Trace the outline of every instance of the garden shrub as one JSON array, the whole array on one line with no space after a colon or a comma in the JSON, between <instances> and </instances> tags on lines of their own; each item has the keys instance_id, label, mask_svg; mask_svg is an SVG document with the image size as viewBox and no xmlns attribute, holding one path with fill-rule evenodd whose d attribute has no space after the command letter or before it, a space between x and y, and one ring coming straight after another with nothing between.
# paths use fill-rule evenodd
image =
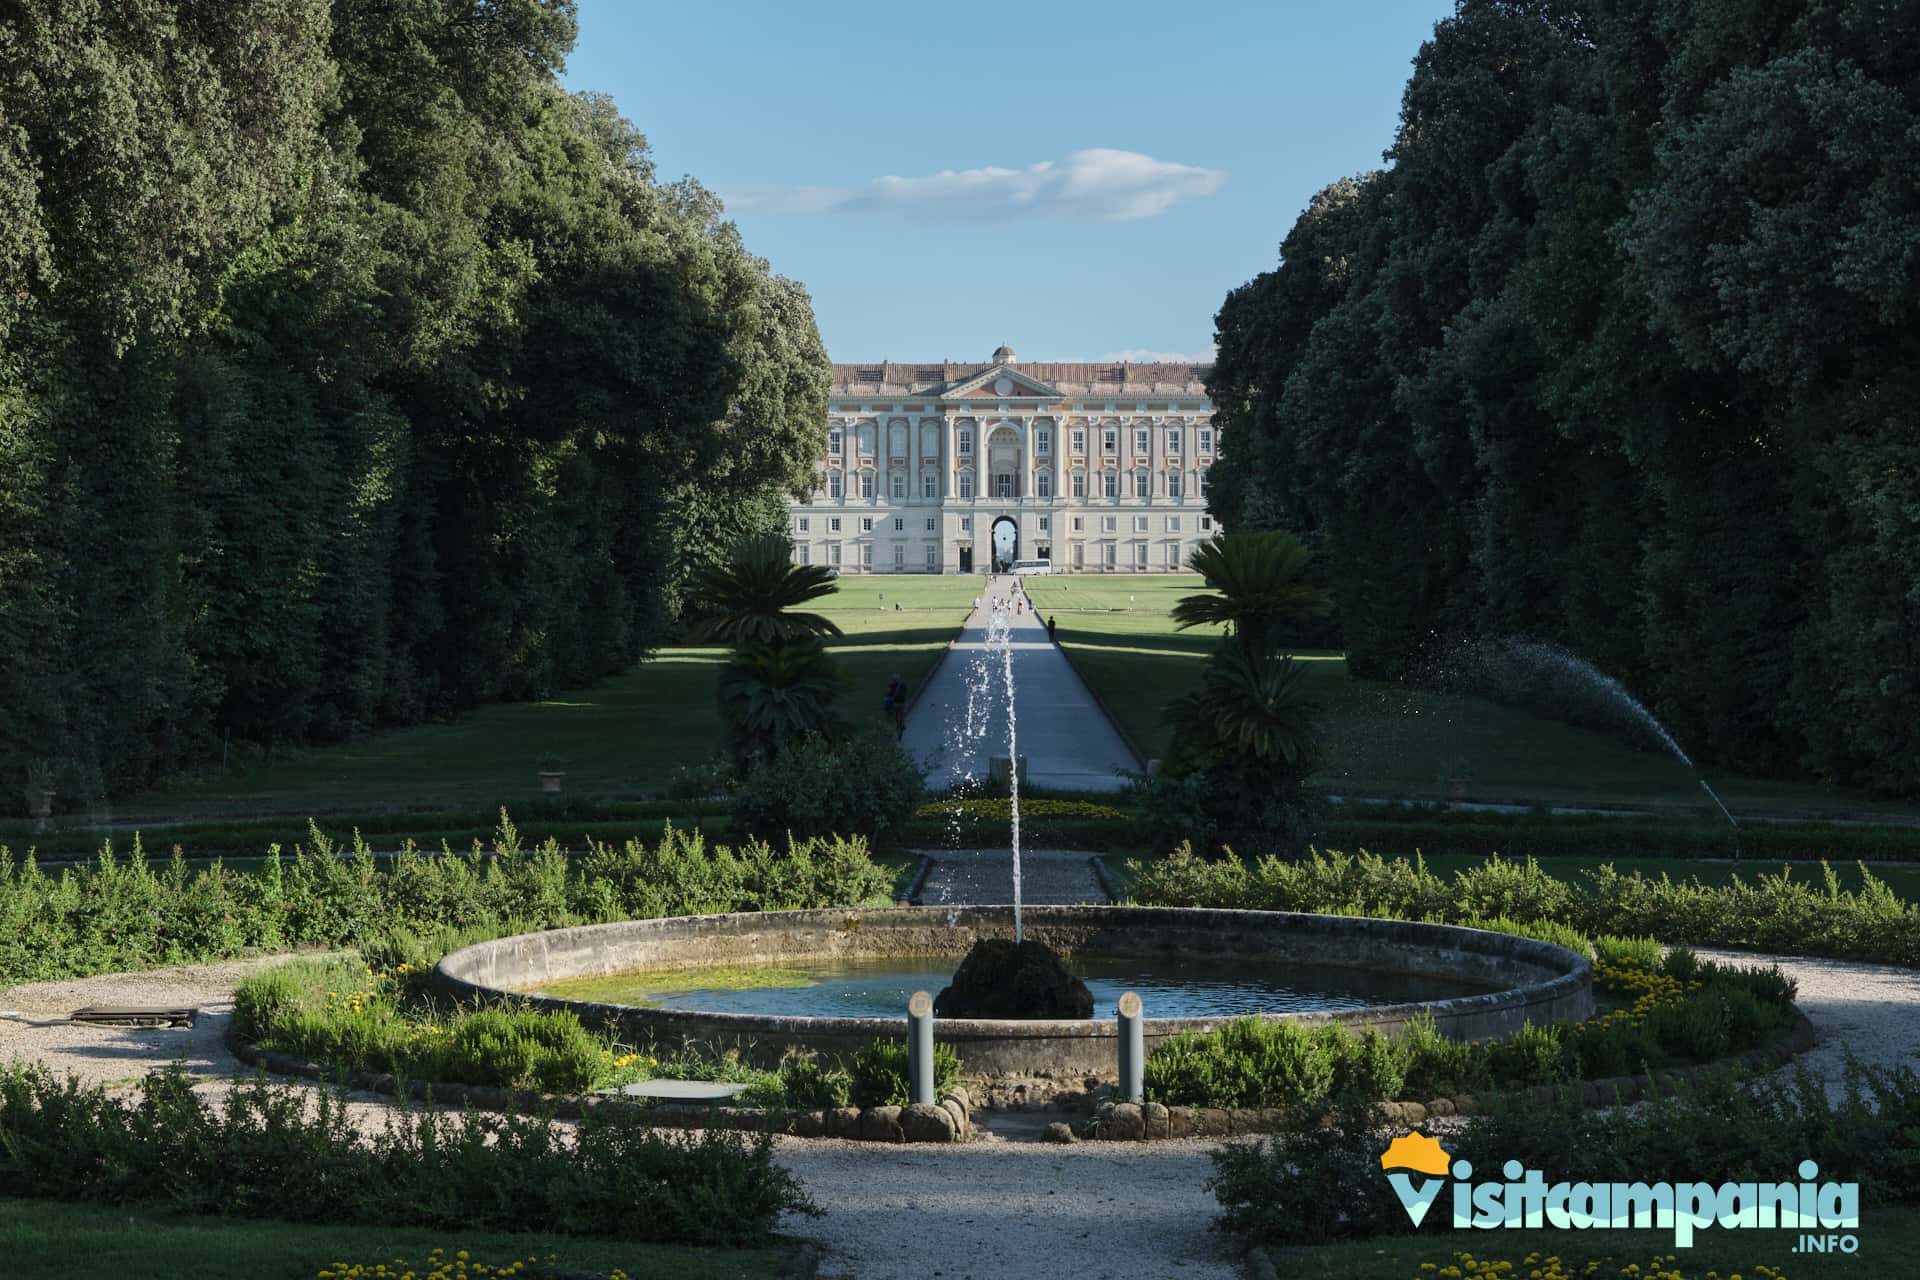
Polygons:
<instances>
[{"instance_id":1,"label":"garden shrub","mask_svg":"<svg viewBox=\"0 0 1920 1280\"><path fill-rule=\"evenodd\" d=\"M1791 1030L1793 984L1773 970L1753 971L1707 963L1679 950L1671 960L1684 979L1658 969L1596 965L1596 990L1633 1002L1585 1022L1530 1023L1504 1039L1468 1043L1442 1036L1430 1012L1419 1014L1396 1037L1261 1018L1234 1019L1212 1032L1178 1034L1157 1048L1145 1065L1148 1097L1171 1105L1289 1108L1301 1117L1355 1097L1372 1101L1509 1090L1568 1081L1639 1073L1650 1067L1714 1061L1777 1039ZM1555 936L1551 939L1585 950L1584 939Z\"/></svg>"},{"instance_id":2,"label":"garden shrub","mask_svg":"<svg viewBox=\"0 0 1920 1280\"><path fill-rule=\"evenodd\" d=\"M270 849L258 874L239 873L218 863L189 872L178 853L157 871L136 838L129 857L106 845L92 863L45 874L30 856L20 861L0 848L0 982L13 983L231 957L253 950L309 945L335 947L394 937L396 929L432 939L455 933L467 941L576 924L684 913L852 906L887 898L893 876L873 862L861 837L810 838L709 846L702 835L666 827L658 841L589 842L585 853L569 856L552 838L530 849L503 812L489 853L428 853L408 845L392 858L376 858L362 837L342 846L317 828L289 853Z\"/></svg>"},{"instance_id":3,"label":"garden shrub","mask_svg":"<svg viewBox=\"0 0 1920 1280\"><path fill-rule=\"evenodd\" d=\"M1184 845L1164 860L1128 862L1135 900L1148 905L1222 907L1348 914L1461 923L1495 914L1529 925L1552 920L1584 934L1644 935L1670 942L1920 965L1920 906L1906 903L1863 865L1859 889L1843 890L1830 866L1818 882L1784 868L1720 885L1620 873L1608 864L1585 872L1575 881L1559 881L1533 862L1490 857L1482 864L1446 878L1429 871L1423 860L1317 851L1295 862L1269 856L1249 862L1229 852L1217 861L1203 860Z\"/></svg>"},{"instance_id":4,"label":"garden shrub","mask_svg":"<svg viewBox=\"0 0 1920 1280\"><path fill-rule=\"evenodd\" d=\"M871 1041L842 1061L849 1080L850 1105L863 1107L906 1104L910 1101L909 1046L905 1040L884 1039ZM959 1080L959 1060L951 1045L936 1042L934 1056L935 1090L937 1096L950 1092Z\"/></svg>"},{"instance_id":5,"label":"garden shrub","mask_svg":"<svg viewBox=\"0 0 1920 1280\"><path fill-rule=\"evenodd\" d=\"M602 1108L565 1129L544 1118L468 1112L458 1116L401 1105L386 1130L366 1137L355 1130L342 1093L242 1082L217 1102L204 1103L179 1065L148 1075L131 1099L17 1063L0 1069L0 1195L122 1204L161 1199L191 1212L235 1217L513 1231L528 1228L656 1242L738 1246L765 1242L784 1213L818 1213L792 1174L774 1161L771 1140L713 1128L690 1135L654 1130L633 1108Z\"/></svg>"},{"instance_id":6,"label":"garden shrub","mask_svg":"<svg viewBox=\"0 0 1920 1280\"><path fill-rule=\"evenodd\" d=\"M1847 1059L1841 1096L1831 1100L1823 1082L1802 1067L1788 1077L1736 1082L1726 1075L1711 1076L1632 1108L1588 1109L1576 1088L1557 1090L1541 1101L1520 1097L1472 1124L1440 1135L1449 1155L1490 1171L1516 1159L1551 1183L1570 1181L1792 1181L1799 1160L1814 1159L1824 1179L1859 1182L1864 1206L1920 1202L1920 1076L1908 1067L1882 1070ZM1329 1114L1329 1126L1226 1145L1213 1154L1215 1172L1208 1184L1223 1208L1222 1225L1254 1244L1306 1245L1337 1238L1407 1233L1414 1228L1381 1173L1380 1157L1394 1135L1378 1130L1363 1109Z\"/></svg>"},{"instance_id":7,"label":"garden shrub","mask_svg":"<svg viewBox=\"0 0 1920 1280\"><path fill-rule=\"evenodd\" d=\"M882 843L901 837L924 794L924 775L891 734L862 731L833 740L812 734L779 750L747 771L735 789L734 823L739 830L768 838L783 836L859 835Z\"/></svg>"}]
</instances>

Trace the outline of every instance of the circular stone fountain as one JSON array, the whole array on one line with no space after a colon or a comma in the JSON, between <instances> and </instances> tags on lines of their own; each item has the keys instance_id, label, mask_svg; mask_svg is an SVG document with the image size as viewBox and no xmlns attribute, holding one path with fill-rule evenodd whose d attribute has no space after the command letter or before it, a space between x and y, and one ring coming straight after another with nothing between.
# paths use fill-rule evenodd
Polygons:
<instances>
[{"instance_id":1,"label":"circular stone fountain","mask_svg":"<svg viewBox=\"0 0 1920 1280\"><path fill-rule=\"evenodd\" d=\"M738 1051L751 1062L771 1066L791 1049L843 1054L875 1038L905 1036L904 996L889 1016L808 1016L808 992L759 991L757 1005L794 1011L729 1012L701 1007L654 1007L541 995L550 986L638 972L803 969L809 964L884 961L923 976L931 963L949 974L978 938L1014 936L1013 908L990 906L750 913L641 920L543 932L476 944L446 956L434 970L440 987L462 1000L524 1000L536 1006L574 1010L586 1023L612 1029L627 1043ZM1221 1007L1245 1012L1316 1002L1267 1016L1394 1031L1423 1011L1450 1037L1477 1040L1511 1035L1525 1023L1587 1018L1593 1011L1590 963L1572 951L1528 938L1449 926L1361 918L1245 911L1119 907L1026 907L1023 932L1090 970L1113 965L1142 974L1201 966L1229 975L1288 970L1351 973L1358 996L1298 1002L1266 998L1264 989ZM968 1074L1111 1075L1117 1054L1111 998L1088 1020L941 1019L935 1036L956 1050ZM1176 1033L1211 1029L1230 1015L1154 1017L1155 1007L1180 1004L1178 990L1146 999L1148 1049ZM1380 1002L1398 984L1413 984L1426 998Z\"/></svg>"}]
</instances>

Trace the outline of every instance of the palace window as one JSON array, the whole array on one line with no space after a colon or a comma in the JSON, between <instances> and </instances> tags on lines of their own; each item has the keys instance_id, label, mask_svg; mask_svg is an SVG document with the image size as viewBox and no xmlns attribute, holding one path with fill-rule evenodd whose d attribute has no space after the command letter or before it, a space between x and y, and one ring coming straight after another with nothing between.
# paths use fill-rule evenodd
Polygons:
<instances>
[{"instance_id":1,"label":"palace window","mask_svg":"<svg viewBox=\"0 0 1920 1280\"><path fill-rule=\"evenodd\" d=\"M1199 490L1202 497L1208 496L1210 492L1209 479L1209 469L1202 469L1199 474Z\"/></svg>"},{"instance_id":2,"label":"palace window","mask_svg":"<svg viewBox=\"0 0 1920 1280\"><path fill-rule=\"evenodd\" d=\"M961 531L970 533L972 529L971 520L971 516L963 516L961 519Z\"/></svg>"},{"instance_id":3,"label":"palace window","mask_svg":"<svg viewBox=\"0 0 1920 1280\"><path fill-rule=\"evenodd\" d=\"M1079 455L1085 453L1086 434L1083 429L1075 429L1072 433L1072 450L1074 454Z\"/></svg>"},{"instance_id":4,"label":"palace window","mask_svg":"<svg viewBox=\"0 0 1920 1280\"><path fill-rule=\"evenodd\" d=\"M1084 525L1084 518L1077 515L1071 518L1072 522L1072 531L1077 533L1083 531Z\"/></svg>"},{"instance_id":5,"label":"palace window","mask_svg":"<svg viewBox=\"0 0 1920 1280\"><path fill-rule=\"evenodd\" d=\"M830 531L836 533L841 532L842 528L841 518L837 517L830 517Z\"/></svg>"},{"instance_id":6,"label":"palace window","mask_svg":"<svg viewBox=\"0 0 1920 1280\"><path fill-rule=\"evenodd\" d=\"M798 517L798 532L805 533L809 531L809 517L803 516Z\"/></svg>"},{"instance_id":7,"label":"palace window","mask_svg":"<svg viewBox=\"0 0 1920 1280\"><path fill-rule=\"evenodd\" d=\"M933 544L929 544L926 548L926 553L925 557L927 568L932 569L937 568L937 546Z\"/></svg>"},{"instance_id":8,"label":"palace window","mask_svg":"<svg viewBox=\"0 0 1920 1280\"><path fill-rule=\"evenodd\" d=\"M840 472L836 471L829 474L828 480L829 496L834 499L841 499L843 495L843 478Z\"/></svg>"},{"instance_id":9,"label":"palace window","mask_svg":"<svg viewBox=\"0 0 1920 1280\"><path fill-rule=\"evenodd\" d=\"M859 452L863 455L872 455L875 450L875 429L871 426L861 427L857 433Z\"/></svg>"},{"instance_id":10,"label":"palace window","mask_svg":"<svg viewBox=\"0 0 1920 1280\"><path fill-rule=\"evenodd\" d=\"M899 532L904 530L904 517L894 517L893 524L894 531Z\"/></svg>"},{"instance_id":11,"label":"palace window","mask_svg":"<svg viewBox=\"0 0 1920 1280\"><path fill-rule=\"evenodd\" d=\"M861 544L861 561L862 567L870 568L873 561L873 546L870 542Z\"/></svg>"},{"instance_id":12,"label":"palace window","mask_svg":"<svg viewBox=\"0 0 1920 1280\"><path fill-rule=\"evenodd\" d=\"M1166 518L1166 525L1168 532L1179 532L1181 529L1181 517L1177 515L1171 515Z\"/></svg>"},{"instance_id":13,"label":"palace window","mask_svg":"<svg viewBox=\"0 0 1920 1280\"><path fill-rule=\"evenodd\" d=\"M1010 473L996 473L993 477L994 496L998 498L1007 499L1015 496L1015 477Z\"/></svg>"},{"instance_id":14,"label":"palace window","mask_svg":"<svg viewBox=\"0 0 1920 1280\"><path fill-rule=\"evenodd\" d=\"M974 497L973 488L973 476L971 472L962 472L958 478L958 496L963 500L970 500Z\"/></svg>"},{"instance_id":15,"label":"palace window","mask_svg":"<svg viewBox=\"0 0 1920 1280\"><path fill-rule=\"evenodd\" d=\"M1111 471L1103 473L1103 486L1104 496L1108 498L1117 498L1119 493L1119 482L1118 473Z\"/></svg>"},{"instance_id":16,"label":"palace window","mask_svg":"<svg viewBox=\"0 0 1920 1280\"><path fill-rule=\"evenodd\" d=\"M842 544L837 541L829 545L829 557L831 565L838 566L842 564Z\"/></svg>"},{"instance_id":17,"label":"palace window","mask_svg":"<svg viewBox=\"0 0 1920 1280\"><path fill-rule=\"evenodd\" d=\"M904 499L906 490L906 479L904 475L896 474L890 477L891 496L896 499Z\"/></svg>"},{"instance_id":18,"label":"palace window","mask_svg":"<svg viewBox=\"0 0 1920 1280\"><path fill-rule=\"evenodd\" d=\"M1142 533L1148 532L1148 525L1149 517L1143 515L1135 517L1134 526L1135 532Z\"/></svg>"},{"instance_id":19,"label":"palace window","mask_svg":"<svg viewBox=\"0 0 1920 1280\"><path fill-rule=\"evenodd\" d=\"M863 532L870 532L873 527L873 518L864 516L861 520L861 528Z\"/></svg>"},{"instance_id":20,"label":"palace window","mask_svg":"<svg viewBox=\"0 0 1920 1280\"><path fill-rule=\"evenodd\" d=\"M1041 533L1046 533L1050 532L1050 517L1042 515L1038 521L1038 528Z\"/></svg>"},{"instance_id":21,"label":"palace window","mask_svg":"<svg viewBox=\"0 0 1920 1280\"><path fill-rule=\"evenodd\" d=\"M1072 562L1075 569L1084 569L1084 544L1074 544L1072 551Z\"/></svg>"},{"instance_id":22,"label":"palace window","mask_svg":"<svg viewBox=\"0 0 1920 1280\"><path fill-rule=\"evenodd\" d=\"M937 517L927 517L925 521L925 527L927 532L936 532Z\"/></svg>"},{"instance_id":23,"label":"palace window","mask_svg":"<svg viewBox=\"0 0 1920 1280\"><path fill-rule=\"evenodd\" d=\"M957 449L958 454L964 456L970 456L973 451L972 447L973 439L971 428L959 429Z\"/></svg>"},{"instance_id":24,"label":"palace window","mask_svg":"<svg viewBox=\"0 0 1920 1280\"><path fill-rule=\"evenodd\" d=\"M829 432L829 444L828 451L830 455L840 455L843 451L844 444L843 433L836 429Z\"/></svg>"},{"instance_id":25,"label":"palace window","mask_svg":"<svg viewBox=\"0 0 1920 1280\"><path fill-rule=\"evenodd\" d=\"M894 565L897 569L904 567L905 551L904 545L896 543L893 548L893 559Z\"/></svg>"},{"instance_id":26,"label":"palace window","mask_svg":"<svg viewBox=\"0 0 1920 1280\"><path fill-rule=\"evenodd\" d=\"M810 563L810 545L802 543L796 548L797 564L806 565Z\"/></svg>"},{"instance_id":27,"label":"palace window","mask_svg":"<svg viewBox=\"0 0 1920 1280\"><path fill-rule=\"evenodd\" d=\"M1114 453L1117 449L1117 430L1108 429L1103 432L1103 450L1108 453Z\"/></svg>"},{"instance_id":28,"label":"palace window","mask_svg":"<svg viewBox=\"0 0 1920 1280\"><path fill-rule=\"evenodd\" d=\"M1198 431L1198 450L1203 453L1211 453L1213 446L1212 441L1213 433L1211 429L1203 428Z\"/></svg>"},{"instance_id":29,"label":"palace window","mask_svg":"<svg viewBox=\"0 0 1920 1280\"><path fill-rule=\"evenodd\" d=\"M1103 531L1107 533L1113 533L1117 531L1117 518L1113 516L1107 516L1103 518Z\"/></svg>"},{"instance_id":30,"label":"palace window","mask_svg":"<svg viewBox=\"0 0 1920 1280\"><path fill-rule=\"evenodd\" d=\"M1171 428L1166 431L1166 451L1171 454L1181 452L1181 431L1177 428Z\"/></svg>"},{"instance_id":31,"label":"palace window","mask_svg":"<svg viewBox=\"0 0 1920 1280\"><path fill-rule=\"evenodd\" d=\"M1083 499L1087 496L1086 489L1087 478L1084 472L1075 471L1072 476L1071 489L1073 497Z\"/></svg>"},{"instance_id":32,"label":"palace window","mask_svg":"<svg viewBox=\"0 0 1920 1280\"><path fill-rule=\"evenodd\" d=\"M937 477L930 473L923 477L922 489L924 498L931 499L936 497Z\"/></svg>"},{"instance_id":33,"label":"palace window","mask_svg":"<svg viewBox=\"0 0 1920 1280\"><path fill-rule=\"evenodd\" d=\"M1146 498L1150 497L1151 476L1147 470L1139 470L1134 473L1134 489L1136 498Z\"/></svg>"},{"instance_id":34,"label":"palace window","mask_svg":"<svg viewBox=\"0 0 1920 1280\"><path fill-rule=\"evenodd\" d=\"M1135 452L1143 455L1148 453L1150 448L1149 437L1149 431L1145 429L1137 429L1135 435Z\"/></svg>"},{"instance_id":35,"label":"palace window","mask_svg":"<svg viewBox=\"0 0 1920 1280\"><path fill-rule=\"evenodd\" d=\"M1139 542L1136 546L1136 567L1140 570L1146 570L1149 566L1149 544Z\"/></svg>"},{"instance_id":36,"label":"palace window","mask_svg":"<svg viewBox=\"0 0 1920 1280\"><path fill-rule=\"evenodd\" d=\"M1036 489L1037 497L1044 498L1052 498L1052 488L1051 473L1047 471L1040 471L1036 477Z\"/></svg>"},{"instance_id":37,"label":"palace window","mask_svg":"<svg viewBox=\"0 0 1920 1280\"><path fill-rule=\"evenodd\" d=\"M1116 567L1117 549L1114 543L1106 543L1104 547L1104 555L1105 567L1110 570Z\"/></svg>"},{"instance_id":38,"label":"palace window","mask_svg":"<svg viewBox=\"0 0 1920 1280\"><path fill-rule=\"evenodd\" d=\"M1182 473L1176 470L1167 472L1167 496L1176 499L1182 497Z\"/></svg>"},{"instance_id":39,"label":"palace window","mask_svg":"<svg viewBox=\"0 0 1920 1280\"><path fill-rule=\"evenodd\" d=\"M861 497L869 499L873 498L875 494L875 477L873 472L864 470L861 474Z\"/></svg>"},{"instance_id":40,"label":"palace window","mask_svg":"<svg viewBox=\"0 0 1920 1280\"><path fill-rule=\"evenodd\" d=\"M1035 434L1035 450L1038 455L1046 456L1050 454L1050 428L1038 428Z\"/></svg>"},{"instance_id":41,"label":"palace window","mask_svg":"<svg viewBox=\"0 0 1920 1280\"><path fill-rule=\"evenodd\" d=\"M1213 526L1213 520L1211 516L1202 514L1199 518L1199 527L1202 532L1207 532L1212 530Z\"/></svg>"}]
</instances>

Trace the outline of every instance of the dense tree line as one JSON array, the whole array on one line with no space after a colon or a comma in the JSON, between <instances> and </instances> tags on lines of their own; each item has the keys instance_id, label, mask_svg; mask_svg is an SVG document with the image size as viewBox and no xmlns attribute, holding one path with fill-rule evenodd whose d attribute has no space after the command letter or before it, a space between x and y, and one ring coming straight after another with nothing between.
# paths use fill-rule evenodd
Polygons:
<instances>
[{"instance_id":1,"label":"dense tree line","mask_svg":"<svg viewBox=\"0 0 1920 1280\"><path fill-rule=\"evenodd\" d=\"M1920 794L1920 2L1846 0L1463 0L1418 54L1387 167L1324 188L1286 235L1279 266L1231 293L1218 316L1219 358L1210 386L1226 429L1211 502L1231 526L1293 528L1324 554L1355 673L1402 677L1437 636L1532 635L1572 647L1642 692L1694 752L1743 771L1815 774L1892 793Z\"/></svg>"},{"instance_id":2,"label":"dense tree line","mask_svg":"<svg viewBox=\"0 0 1920 1280\"><path fill-rule=\"evenodd\" d=\"M660 182L642 136L601 96L568 94L556 77L576 32L571 0L93 0L0 6L0 649L0 781L50 760L70 798L124 791L211 756L225 739L258 744L329 740L494 699L524 697L617 670L660 642L688 571L742 534L775 526L821 449L828 367L805 291L747 252L715 199L691 180Z\"/></svg>"}]
</instances>

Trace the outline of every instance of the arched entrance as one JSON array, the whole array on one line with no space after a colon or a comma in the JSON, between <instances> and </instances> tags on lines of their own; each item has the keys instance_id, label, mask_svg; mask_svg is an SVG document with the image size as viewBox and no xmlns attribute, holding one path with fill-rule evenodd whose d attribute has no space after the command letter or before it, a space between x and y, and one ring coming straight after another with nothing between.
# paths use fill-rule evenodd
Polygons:
<instances>
[{"instance_id":1,"label":"arched entrance","mask_svg":"<svg viewBox=\"0 0 1920 1280\"><path fill-rule=\"evenodd\" d=\"M1002 516L994 521L991 533L993 571L997 573L1008 571L1018 557L1019 543L1017 522L1010 517Z\"/></svg>"}]
</instances>

